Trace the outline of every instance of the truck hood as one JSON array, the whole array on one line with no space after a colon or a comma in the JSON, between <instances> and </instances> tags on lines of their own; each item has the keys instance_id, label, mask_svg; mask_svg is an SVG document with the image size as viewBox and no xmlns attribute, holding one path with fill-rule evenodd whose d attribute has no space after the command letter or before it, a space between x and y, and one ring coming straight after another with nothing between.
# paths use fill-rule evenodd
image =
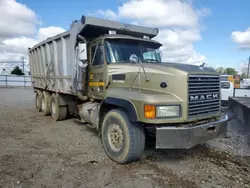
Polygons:
<instances>
[{"instance_id":1,"label":"truck hood","mask_svg":"<svg viewBox=\"0 0 250 188\"><path fill-rule=\"evenodd\" d=\"M196 66L196 65L183 64L171 63L143 63L143 67L146 73L147 74L151 74L174 76L179 76L181 75L186 76L192 74L201 74L214 75L218 75L218 74L213 68ZM121 64L110 64L108 69L108 73L109 75L120 74L125 74L138 73L139 68L140 66L139 64L123 63ZM143 71L141 68L141 73L142 75Z\"/></svg>"},{"instance_id":2,"label":"truck hood","mask_svg":"<svg viewBox=\"0 0 250 188\"><path fill-rule=\"evenodd\" d=\"M114 77L111 75L123 74L127 76L125 77L134 77L138 72L140 68L140 70L141 74L145 74L143 72L143 68L144 68L146 76L152 76L155 78L151 81L156 80L163 80L163 78L170 80L174 81L175 83L177 76L178 78L187 79L188 74L189 75L218 75L218 74L213 68L203 67L192 65L185 64L169 63L143 63L143 66L140 66L140 64L123 63L119 64L109 64L108 67L108 75Z\"/></svg>"},{"instance_id":3,"label":"truck hood","mask_svg":"<svg viewBox=\"0 0 250 188\"><path fill-rule=\"evenodd\" d=\"M166 63L159 64L157 63L143 63L145 74L139 64L123 63L118 64L110 64L107 66L108 72L108 83L110 83L108 91L106 96L125 99L132 102L138 109L138 113L142 113L144 110L144 104L171 105L180 105L182 112L182 117L173 119L160 119L156 121L159 123L169 123L178 122L189 121L188 117L189 87L189 81L190 75L194 75L194 77L202 77L202 75L208 76L209 75L213 75L218 76L217 72L211 68L208 68L191 65L182 64ZM140 68L140 76L138 76L139 66ZM202 118L208 117L210 116L202 116ZM139 116L144 117L144 115L142 114Z\"/></svg>"},{"instance_id":4,"label":"truck hood","mask_svg":"<svg viewBox=\"0 0 250 188\"><path fill-rule=\"evenodd\" d=\"M153 63L143 63L144 67L151 68L168 72L168 71L177 70L188 73L189 74L219 74L212 68L206 67L202 67L194 65L187 64L171 63L163 63L159 64Z\"/></svg>"}]
</instances>

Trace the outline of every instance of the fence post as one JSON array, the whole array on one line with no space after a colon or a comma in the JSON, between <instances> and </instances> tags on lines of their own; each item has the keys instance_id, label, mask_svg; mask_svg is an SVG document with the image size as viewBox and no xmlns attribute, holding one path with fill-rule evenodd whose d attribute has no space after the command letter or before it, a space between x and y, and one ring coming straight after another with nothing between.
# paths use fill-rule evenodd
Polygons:
<instances>
[{"instance_id":1,"label":"fence post","mask_svg":"<svg viewBox=\"0 0 250 188\"><path fill-rule=\"evenodd\" d=\"M6 80L5 78L6 86L7 88L7 75L5 75Z\"/></svg>"},{"instance_id":2,"label":"fence post","mask_svg":"<svg viewBox=\"0 0 250 188\"><path fill-rule=\"evenodd\" d=\"M25 75L23 75L24 79L24 88L26 88Z\"/></svg>"}]
</instances>

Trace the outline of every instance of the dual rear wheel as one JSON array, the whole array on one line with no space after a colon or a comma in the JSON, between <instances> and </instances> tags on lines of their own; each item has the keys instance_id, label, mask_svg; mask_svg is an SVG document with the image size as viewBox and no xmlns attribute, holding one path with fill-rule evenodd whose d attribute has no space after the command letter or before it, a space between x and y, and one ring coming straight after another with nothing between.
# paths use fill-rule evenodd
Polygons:
<instances>
[{"instance_id":1,"label":"dual rear wheel","mask_svg":"<svg viewBox=\"0 0 250 188\"><path fill-rule=\"evenodd\" d=\"M59 104L59 100L56 94L54 93L52 94L46 91L43 91L37 90L35 96L36 109L39 111L44 112L42 113L46 116L51 115L54 120L58 121L66 119L68 112L68 110L67 105L61 105Z\"/></svg>"},{"instance_id":2,"label":"dual rear wheel","mask_svg":"<svg viewBox=\"0 0 250 188\"><path fill-rule=\"evenodd\" d=\"M60 105L57 97L56 94L52 94L51 99L50 105L50 109L51 115L54 120L58 121L66 119L68 112L68 110L67 105Z\"/></svg>"},{"instance_id":3,"label":"dual rear wheel","mask_svg":"<svg viewBox=\"0 0 250 188\"><path fill-rule=\"evenodd\" d=\"M42 92L39 90L35 92L35 102L36 108L39 112L42 111L41 105L42 97Z\"/></svg>"}]
</instances>

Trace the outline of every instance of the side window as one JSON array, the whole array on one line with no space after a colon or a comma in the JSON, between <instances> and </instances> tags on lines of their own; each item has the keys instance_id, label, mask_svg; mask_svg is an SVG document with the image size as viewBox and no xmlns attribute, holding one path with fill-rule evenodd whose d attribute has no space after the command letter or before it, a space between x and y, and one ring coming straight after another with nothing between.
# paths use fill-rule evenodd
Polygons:
<instances>
[{"instance_id":1,"label":"side window","mask_svg":"<svg viewBox=\"0 0 250 188\"><path fill-rule=\"evenodd\" d=\"M144 52L143 54L143 58L146 59L150 59L157 60L155 56L154 51L150 51L148 52Z\"/></svg>"},{"instance_id":2,"label":"side window","mask_svg":"<svg viewBox=\"0 0 250 188\"><path fill-rule=\"evenodd\" d=\"M102 45L100 45L92 47L91 51L93 59L92 60L92 64L93 66L102 65L104 62L104 57L102 47Z\"/></svg>"}]
</instances>

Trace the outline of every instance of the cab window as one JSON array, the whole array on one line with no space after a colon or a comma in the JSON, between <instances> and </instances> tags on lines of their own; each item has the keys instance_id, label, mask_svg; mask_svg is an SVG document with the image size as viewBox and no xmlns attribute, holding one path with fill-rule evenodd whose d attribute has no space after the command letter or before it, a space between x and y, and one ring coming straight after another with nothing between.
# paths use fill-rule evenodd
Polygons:
<instances>
[{"instance_id":1,"label":"cab window","mask_svg":"<svg viewBox=\"0 0 250 188\"><path fill-rule=\"evenodd\" d=\"M95 66L101 65L104 64L104 58L103 54L102 45L96 45L98 46L93 46L91 50L92 58L92 65Z\"/></svg>"}]
</instances>

